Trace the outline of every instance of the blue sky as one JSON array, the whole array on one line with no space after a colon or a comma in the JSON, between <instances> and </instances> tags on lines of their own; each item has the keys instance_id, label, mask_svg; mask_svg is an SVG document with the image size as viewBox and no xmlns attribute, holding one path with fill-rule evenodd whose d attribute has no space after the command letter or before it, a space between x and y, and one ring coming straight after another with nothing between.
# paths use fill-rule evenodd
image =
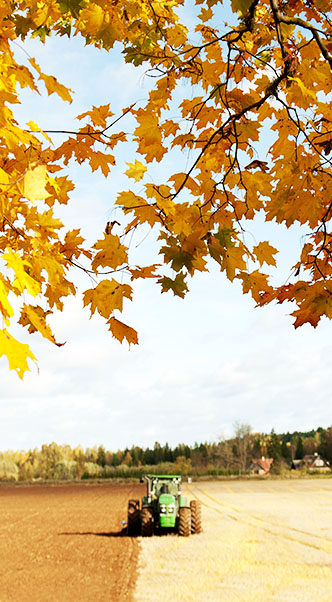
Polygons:
<instances>
[{"instance_id":1,"label":"blue sky","mask_svg":"<svg viewBox=\"0 0 332 602\"><path fill-rule=\"evenodd\" d=\"M251 297L242 294L240 284L230 284L215 264L209 274L201 274L192 280L190 292L183 301L161 291L151 282L137 282L134 303L127 306L124 321L138 329L140 345L130 349L114 340L101 319L94 317L89 321L89 310L83 310L80 295L66 303L64 312L55 316L53 324L57 340L67 343L58 349L36 335L25 337L38 359L39 373L33 365L22 383L7 367L7 359L0 359L0 449L26 449L53 441L86 447L101 444L112 450L133 445L151 446L157 441L174 445L180 442L210 441L232 434L235 421L249 423L255 431L270 432L272 428L279 432L330 426L329 382L332 324L323 319L316 330L307 325L295 331L292 325L291 306L273 306L255 310ZM79 40L52 40L43 47L35 41L25 44L24 49L35 57L45 71L76 91L73 105L67 105L52 97L25 94L18 114L23 123L33 119L44 129L72 129L74 116L96 105L110 103L114 113L135 100L145 98L150 82L144 75L144 70L121 63L118 52L108 55L83 46ZM63 219L72 227L81 227L84 235L92 241L102 232L107 221L114 216L114 201L118 191L130 189L131 183L123 173L126 161L134 161L134 148L130 147L119 156L119 163L106 181L100 173L91 174L89 168L73 166L69 171L76 184L71 205L61 210ZM301 232L267 224L264 237L281 249L278 282L285 282L289 276L289 268L302 246ZM155 252L154 236L147 231L131 242L138 262ZM172 166L171 162L165 167L150 168L149 177L160 180ZM260 238L264 225L258 220L246 235ZM77 274L81 291L91 285L87 277ZM24 51L17 47L17 56L24 60ZM15 332L22 341L22 331Z\"/></svg>"}]
</instances>

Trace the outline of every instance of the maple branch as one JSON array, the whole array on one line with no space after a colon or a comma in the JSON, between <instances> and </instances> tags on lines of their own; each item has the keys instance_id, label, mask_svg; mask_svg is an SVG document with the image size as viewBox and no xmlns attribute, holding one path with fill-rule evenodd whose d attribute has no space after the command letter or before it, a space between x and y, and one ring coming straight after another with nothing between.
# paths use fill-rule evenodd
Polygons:
<instances>
[{"instance_id":1,"label":"maple branch","mask_svg":"<svg viewBox=\"0 0 332 602\"><path fill-rule=\"evenodd\" d=\"M280 17L282 16L279 10L278 4L278 0L270 0L270 3L274 20L275 24L278 42L281 49L282 56L285 61L287 60L288 54L284 44L283 36L280 25L281 21Z\"/></svg>"},{"instance_id":2,"label":"maple branch","mask_svg":"<svg viewBox=\"0 0 332 602\"><path fill-rule=\"evenodd\" d=\"M227 126L238 120L248 112L256 110L261 107L270 96L276 96L276 92L281 81L287 78L287 74L285 70L276 78L271 82L262 98L244 108L240 111L230 116L224 123L224 124L213 133L205 144L190 168L187 172L183 181L175 194L170 196L174 198L181 192L193 171L206 151L213 142L217 136L223 137L224 131Z\"/></svg>"},{"instance_id":3,"label":"maple branch","mask_svg":"<svg viewBox=\"0 0 332 602\"><path fill-rule=\"evenodd\" d=\"M297 111L294 107L291 107L276 94L275 95L276 100L282 104L285 108L288 114L289 118L297 127L301 132L308 143L315 151L324 162L329 164L332 168L332 161L322 154L317 147L309 137L305 130L301 127L300 122ZM295 112L297 119L295 120L292 115L291 110Z\"/></svg>"},{"instance_id":4,"label":"maple branch","mask_svg":"<svg viewBox=\"0 0 332 602\"><path fill-rule=\"evenodd\" d=\"M136 102L133 103L133 104L124 111L123 111L122 115L121 115L110 124L102 130L102 134L104 135L104 134L108 129L112 127L118 122L126 115L130 112L131 112L132 108L138 103Z\"/></svg>"},{"instance_id":5,"label":"maple branch","mask_svg":"<svg viewBox=\"0 0 332 602\"><path fill-rule=\"evenodd\" d=\"M124 117L128 114L137 103L135 102L129 107L117 118L102 130L85 131L79 130L48 130L41 128L42 131L49 134L66 134L78 136L87 136L91 137L102 144L109 144L95 137L99 135L109 139L113 139L120 136L120 134L114 134L111 136L109 136L104 133L112 127ZM29 133L39 133L34 131L30 130L23 130Z\"/></svg>"},{"instance_id":6,"label":"maple branch","mask_svg":"<svg viewBox=\"0 0 332 602\"><path fill-rule=\"evenodd\" d=\"M4 232L6 223L8 223L8 224L13 231L18 235L24 237L22 238L26 238L26 236L23 231L15 227L11 221L5 216L3 216L2 227L2 232L3 230Z\"/></svg>"},{"instance_id":7,"label":"maple branch","mask_svg":"<svg viewBox=\"0 0 332 602\"><path fill-rule=\"evenodd\" d=\"M69 258L65 259L72 265L77 268L78 268L84 272L89 275L99 276L111 274L127 270L129 271L129 267L128 265L117 269L104 272L97 272L93 270L88 269L76 262Z\"/></svg>"},{"instance_id":8,"label":"maple branch","mask_svg":"<svg viewBox=\"0 0 332 602\"><path fill-rule=\"evenodd\" d=\"M290 25L296 25L310 31L311 32L319 47L323 56L329 64L332 71L332 58L325 46L319 34L328 35L324 31L314 27L309 23L300 18L294 17L287 17L282 14L279 10L278 5L276 0L270 0L273 14L278 22L280 28L280 23L284 23ZM277 33L278 35L278 28Z\"/></svg>"}]
</instances>

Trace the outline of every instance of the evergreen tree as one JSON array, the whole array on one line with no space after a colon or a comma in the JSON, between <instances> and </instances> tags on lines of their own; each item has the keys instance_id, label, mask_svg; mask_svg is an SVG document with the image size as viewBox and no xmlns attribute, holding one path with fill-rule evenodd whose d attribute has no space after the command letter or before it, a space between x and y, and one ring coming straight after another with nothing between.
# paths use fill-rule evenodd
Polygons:
<instances>
[{"instance_id":1,"label":"evergreen tree","mask_svg":"<svg viewBox=\"0 0 332 602\"><path fill-rule=\"evenodd\" d=\"M275 432L274 429L272 429L269 440L267 448L268 454L268 456L274 459L274 463L278 462L281 457L281 447L279 437Z\"/></svg>"},{"instance_id":2,"label":"evergreen tree","mask_svg":"<svg viewBox=\"0 0 332 602\"><path fill-rule=\"evenodd\" d=\"M301 436L298 436L296 447L295 455L295 459L302 459L303 457L303 440Z\"/></svg>"},{"instance_id":3,"label":"evergreen tree","mask_svg":"<svg viewBox=\"0 0 332 602\"><path fill-rule=\"evenodd\" d=\"M98 449L97 461L96 463L100 466L104 468L106 464L106 455L104 447L101 444Z\"/></svg>"}]
</instances>

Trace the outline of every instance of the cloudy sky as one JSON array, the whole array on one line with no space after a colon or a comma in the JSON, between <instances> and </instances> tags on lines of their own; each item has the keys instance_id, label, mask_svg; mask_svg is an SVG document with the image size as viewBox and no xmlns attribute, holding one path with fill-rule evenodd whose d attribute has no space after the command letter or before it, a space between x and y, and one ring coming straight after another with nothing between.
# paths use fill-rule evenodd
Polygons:
<instances>
[{"instance_id":1,"label":"cloudy sky","mask_svg":"<svg viewBox=\"0 0 332 602\"><path fill-rule=\"evenodd\" d=\"M124 321L138 329L140 345L130 349L114 340L101 319L94 317L89 321L89 311L83 310L80 296L67 302L63 313L57 315L53 322L57 340L67 344L58 349L36 335L27 337L17 330L12 332L30 345L38 360L38 371L33 364L22 382L8 367L7 359L0 358L0 449L26 449L53 441L86 447L101 444L112 450L132 445L151 446L156 441L172 445L216 440L220 436L231 436L235 421L251 424L254 431L270 432L273 427L277 432L309 429L332 424L329 395L330 361L332 324L323 319L316 330L307 325L296 331L292 327L291 306L272 306L257 310L249 295L243 296L239 285L228 282L215 265L209 274L198 275L191 283L191 290L184 301L169 294L161 295L159 287L150 282L138 282L133 303L127 306ZM17 56L23 63L26 51L35 57L45 71L76 91L74 103L70 106L45 95L25 95L18 114L22 122L33 120L45 129L72 129L74 116L96 105L110 103L114 112L136 100L145 98L150 84L143 71L123 64L116 52L111 56L86 47L76 40L50 40L44 48L34 41L17 48ZM88 168L71 167L71 174L76 184L71 205L63 210L62 217L72 227L80 227L88 239L95 240L109 219L114 216L113 204L118 191L128 189L131 184L124 174L125 160L134 162L134 156L119 156L119 164L106 181L99 173L91 174ZM297 230L290 232L269 223L265 237L280 249L280 269L276 275L279 282L285 282L289 276L289 268L302 246L302 233ZM147 235L132 241L138 257L146 258L156 251L153 236ZM91 285L86 276L77 275L79 286L87 288ZM263 226L258 222L248 235L259 237ZM158 173L149 173L160 181L164 168L158 168Z\"/></svg>"}]
</instances>

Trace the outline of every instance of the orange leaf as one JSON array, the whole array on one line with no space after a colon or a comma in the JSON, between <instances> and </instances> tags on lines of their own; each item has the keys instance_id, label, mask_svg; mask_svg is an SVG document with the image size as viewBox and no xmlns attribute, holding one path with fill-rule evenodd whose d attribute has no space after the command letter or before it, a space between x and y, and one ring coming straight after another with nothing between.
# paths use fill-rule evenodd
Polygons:
<instances>
[{"instance_id":1,"label":"orange leaf","mask_svg":"<svg viewBox=\"0 0 332 602\"><path fill-rule=\"evenodd\" d=\"M269 242L264 241L253 247L253 252L256 256L261 266L262 266L264 262L270 265L276 266L276 261L273 255L279 252L278 250L268 243Z\"/></svg>"},{"instance_id":2,"label":"orange leaf","mask_svg":"<svg viewBox=\"0 0 332 602\"><path fill-rule=\"evenodd\" d=\"M131 344L138 344L137 331L130 327L113 317L111 317L107 322L110 327L109 329L112 333L113 337L117 339L122 342L124 338L128 341L129 345Z\"/></svg>"}]
</instances>

